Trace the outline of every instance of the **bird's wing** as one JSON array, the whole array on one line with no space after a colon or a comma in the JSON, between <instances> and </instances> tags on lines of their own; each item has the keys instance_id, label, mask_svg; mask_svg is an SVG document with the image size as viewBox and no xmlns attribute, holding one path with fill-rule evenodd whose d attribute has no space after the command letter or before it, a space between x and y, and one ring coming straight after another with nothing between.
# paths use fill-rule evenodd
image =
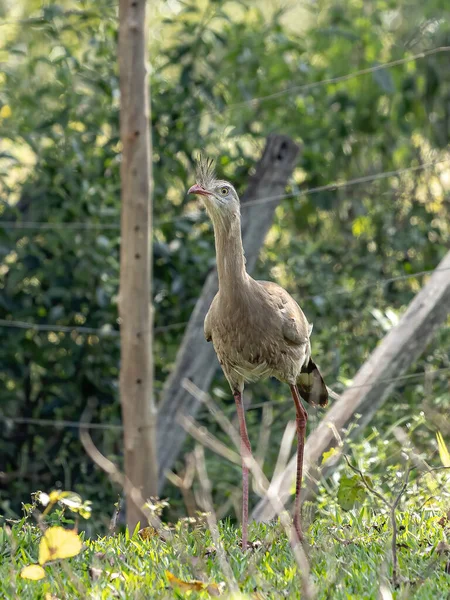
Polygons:
<instances>
[{"instance_id":1,"label":"bird's wing","mask_svg":"<svg viewBox=\"0 0 450 600\"><path fill-rule=\"evenodd\" d=\"M212 302L204 321L204 333L206 341L210 342L212 339L212 322L214 318L215 306L217 297L217 293Z\"/></svg>"},{"instance_id":2,"label":"bird's wing","mask_svg":"<svg viewBox=\"0 0 450 600\"><path fill-rule=\"evenodd\" d=\"M280 286L272 282L258 281L264 288L268 294L274 306L279 312L282 319L282 333L285 339L293 344L300 345L309 343L309 339L313 326L309 324L303 312L295 300L291 297L289 293Z\"/></svg>"}]
</instances>

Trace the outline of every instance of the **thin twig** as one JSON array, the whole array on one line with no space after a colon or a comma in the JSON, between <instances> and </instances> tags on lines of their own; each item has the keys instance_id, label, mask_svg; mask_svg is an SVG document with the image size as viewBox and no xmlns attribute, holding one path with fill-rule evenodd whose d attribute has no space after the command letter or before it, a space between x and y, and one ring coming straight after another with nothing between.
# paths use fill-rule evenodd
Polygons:
<instances>
[{"instance_id":1,"label":"thin twig","mask_svg":"<svg viewBox=\"0 0 450 600\"><path fill-rule=\"evenodd\" d=\"M104 456L97 448L93 442L88 430L89 423L92 412L92 403L88 403L80 419L80 440L86 452L97 466L106 473L112 481L120 485L135 504L147 519L150 524L157 530L160 537L166 541L172 538L171 533L164 528L160 519L151 511L146 506L146 502L141 493L124 474L121 473L114 463Z\"/></svg>"},{"instance_id":2,"label":"thin twig","mask_svg":"<svg viewBox=\"0 0 450 600\"><path fill-rule=\"evenodd\" d=\"M234 576L230 565L227 560L226 554L219 534L218 528L213 506L211 491L211 484L207 472L203 447L197 444L194 451L196 466L202 491L203 508L205 511L208 524L220 564L223 573L227 580L228 585L231 592L235 593L239 591L238 585Z\"/></svg>"}]
</instances>

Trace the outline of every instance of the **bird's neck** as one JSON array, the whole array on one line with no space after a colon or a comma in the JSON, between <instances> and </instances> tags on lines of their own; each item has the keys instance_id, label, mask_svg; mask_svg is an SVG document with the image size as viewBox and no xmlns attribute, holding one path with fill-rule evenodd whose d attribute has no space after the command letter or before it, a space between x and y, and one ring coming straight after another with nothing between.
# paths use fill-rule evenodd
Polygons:
<instances>
[{"instance_id":1,"label":"bird's neck","mask_svg":"<svg viewBox=\"0 0 450 600\"><path fill-rule=\"evenodd\" d=\"M222 220L213 219L218 277L219 283L219 289L222 293L235 292L246 283L248 277L245 266L245 260L241 232L241 224L239 215L234 214L229 218Z\"/></svg>"}]
</instances>

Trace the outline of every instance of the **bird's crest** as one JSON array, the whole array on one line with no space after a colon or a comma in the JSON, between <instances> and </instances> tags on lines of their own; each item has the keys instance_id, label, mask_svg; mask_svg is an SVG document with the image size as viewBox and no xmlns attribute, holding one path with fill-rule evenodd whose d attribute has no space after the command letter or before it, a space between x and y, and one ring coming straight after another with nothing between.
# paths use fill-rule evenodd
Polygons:
<instances>
[{"instance_id":1,"label":"bird's crest","mask_svg":"<svg viewBox=\"0 0 450 600\"><path fill-rule=\"evenodd\" d=\"M213 159L209 159L204 156L201 153L199 159L197 160L196 175L197 183L206 189L210 189L211 185L216 178L214 166L215 166Z\"/></svg>"}]
</instances>

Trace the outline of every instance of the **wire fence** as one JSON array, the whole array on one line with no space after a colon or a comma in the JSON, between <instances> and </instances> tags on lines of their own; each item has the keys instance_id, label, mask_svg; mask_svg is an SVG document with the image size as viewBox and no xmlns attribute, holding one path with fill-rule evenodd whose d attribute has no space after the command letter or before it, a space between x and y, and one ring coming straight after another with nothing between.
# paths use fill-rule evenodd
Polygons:
<instances>
[{"instance_id":1,"label":"wire fence","mask_svg":"<svg viewBox=\"0 0 450 600\"><path fill-rule=\"evenodd\" d=\"M173 122L188 121L209 116L221 116L246 107L255 107L264 102L295 94L302 94L323 86L336 85L347 81L383 70L407 64L450 51L450 46L441 46L413 55L338 76L304 84L291 86L273 93L230 104L226 106L182 116ZM428 169L450 161L446 158L409 167L367 175L346 181L339 181L316 187L270 197L260 198L243 204L242 209L252 206L336 190ZM120 223L73 222L65 223L38 221L2 221L0 225L4 230L71 231L120 231ZM74 333L116 338L121 332L110 325L99 327L60 325L45 323L32 323L16 320L0 319L0 327L30 330L41 332L51 332ZM80 421L18 417L9 417L0 413L0 420L9 426L16 425L34 425L43 427L66 428L80 428ZM433 377L450 371L449 367L389 379L384 381L391 383L403 381L407 385L412 385L422 378ZM358 287L358 292L364 289L431 274L433 270L428 270L369 282ZM173 217L155 219L154 227L184 220L197 219L201 213L196 211ZM102 430L121 430L123 425L103 423L82 423L86 428ZM188 321L154 327L155 334L187 326ZM353 290L342 288L333 288L326 291L326 296L352 294ZM265 404L253 404L249 409L257 409ZM38 19L29 21L29 24L40 23ZM304 300L315 298L308 295Z\"/></svg>"},{"instance_id":2,"label":"wire fence","mask_svg":"<svg viewBox=\"0 0 450 600\"><path fill-rule=\"evenodd\" d=\"M89 335L95 335L99 337L117 337L121 334L119 330L113 329L111 325L105 325L98 328L74 325L56 325L45 323L32 323L23 321L4 319L0 319L0 328L8 328L32 330L39 332L50 332L75 333ZM436 272L442 272L449 271L450 268L436 268L436 269L420 271L415 273L402 275L383 279L377 279L362 285L358 285L358 294L365 289L382 286L399 281L403 281L414 278L429 275ZM176 323L154 327L154 333L161 333L183 328L190 322L188 321L182 321ZM354 290L339 287L327 289L320 295L330 297L354 293ZM313 300L317 295L302 296L302 301Z\"/></svg>"},{"instance_id":3,"label":"wire fence","mask_svg":"<svg viewBox=\"0 0 450 600\"><path fill-rule=\"evenodd\" d=\"M339 181L315 187L279 195L259 198L242 204L241 210L245 211L247 207L280 201L286 199L303 197L323 192L334 191L348 187L359 185L397 176L429 169L438 165L450 163L450 157L441 159L395 170L381 172L344 181ZM56 230L72 230L87 231L92 230L96 232L105 230L120 231L120 223L69 222L21 221L0 221L0 228L16 230L37 230L41 231ZM155 220L153 224L155 227L180 221L198 219L203 213L199 211L194 211L181 215Z\"/></svg>"},{"instance_id":4,"label":"wire fence","mask_svg":"<svg viewBox=\"0 0 450 600\"><path fill-rule=\"evenodd\" d=\"M11 427L14 425L34 425L42 427L48 427L60 429L64 428L69 429L78 429L81 425L90 429L97 430L104 430L119 431L123 430L122 424L100 423L79 421L59 419L49 419L26 417L11 417L0 413L0 421L4 422L7 427ZM404 382L405 386L414 385L421 380L432 379L438 376L446 373L450 373L450 367L445 367L432 370L428 370L417 373L409 374L393 378L382 379L378 379L376 383L391 383ZM292 399L275 402L262 402L245 407L247 411L254 410L267 406L277 407L292 403ZM354 386L350 385L345 389L352 389L370 387L374 384L368 381L368 383Z\"/></svg>"}]
</instances>

